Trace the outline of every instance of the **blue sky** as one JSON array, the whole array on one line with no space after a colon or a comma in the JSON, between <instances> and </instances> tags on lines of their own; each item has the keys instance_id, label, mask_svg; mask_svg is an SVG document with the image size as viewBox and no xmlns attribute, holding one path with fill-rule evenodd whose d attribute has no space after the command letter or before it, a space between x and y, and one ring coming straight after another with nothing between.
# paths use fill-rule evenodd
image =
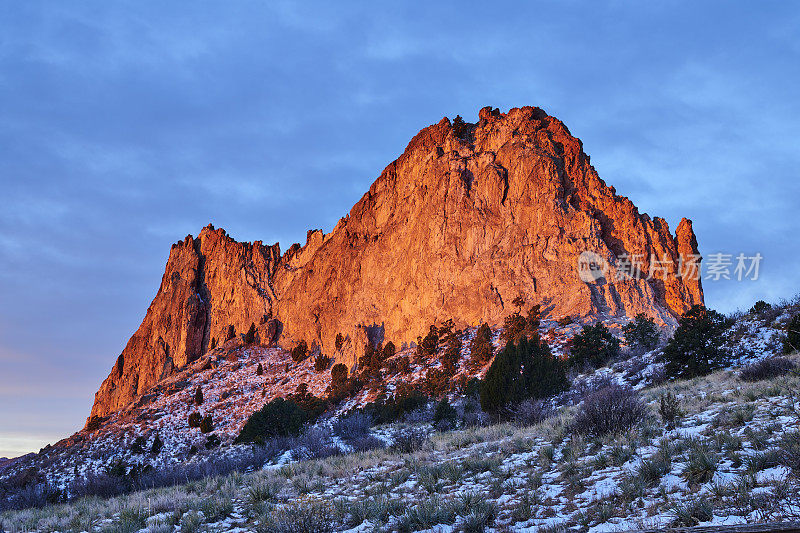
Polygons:
<instances>
[{"instance_id":1,"label":"blue sky","mask_svg":"<svg viewBox=\"0 0 800 533\"><path fill-rule=\"evenodd\" d=\"M212 222L240 240L280 241L284 249L314 227L329 231L418 130L446 116L476 120L478 108L536 105L563 120L584 145L600 175L647 213L665 217L673 230L683 215L693 219L702 252L762 253L764 260L758 282L705 283L707 304L723 311L796 294L800 151L800 7L790 2L498 2L492 3L442 2L381 7L377 3L155 2L29 2L0 3L0 292L0 457L35 450L82 427L95 391L141 319L158 286L170 244Z\"/></svg>"}]
</instances>

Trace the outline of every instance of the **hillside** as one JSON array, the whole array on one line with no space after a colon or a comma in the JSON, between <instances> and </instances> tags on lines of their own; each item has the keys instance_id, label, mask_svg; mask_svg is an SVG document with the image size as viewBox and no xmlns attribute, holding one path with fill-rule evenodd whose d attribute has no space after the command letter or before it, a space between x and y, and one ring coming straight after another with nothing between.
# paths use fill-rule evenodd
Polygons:
<instances>
[{"instance_id":1,"label":"hillside","mask_svg":"<svg viewBox=\"0 0 800 533\"><path fill-rule=\"evenodd\" d=\"M800 302L780 309L737 316L722 341L732 354L729 367L699 378L655 383L662 348L638 355L630 353L605 367L572 377L570 390L552 399L551 410L521 413L510 423L493 423L469 417L468 398L457 402L457 415L450 428L434 423L433 404L409 414L404 421L370 428L353 415L322 421L286 448L230 446L228 464L219 462L219 450L201 451L192 461L209 465L206 475L235 469L234 473L103 500L96 499L1 514L0 523L6 531L244 531L271 532L312 531L588 531L593 533L669 525L728 524L778 521L799 518L800 442L796 393L800 380L797 355L790 358L794 366L777 373L742 377L780 349L780 335L788 319L800 310ZM631 385L646 407L641 417L625 429L598 436L585 431L579 422L586 408L617 382ZM216 369L231 365L252 370L252 361L276 355L240 347ZM211 368L193 373L207 380L207 402L216 402ZM673 421L660 405L666 394L674 394L677 410ZM174 422L156 395L150 405L170 427ZM372 443L356 453L353 446L371 434ZM164 434L165 450L173 449L170 434ZM269 382L277 377L265 371L263 379Z\"/></svg>"}]
</instances>

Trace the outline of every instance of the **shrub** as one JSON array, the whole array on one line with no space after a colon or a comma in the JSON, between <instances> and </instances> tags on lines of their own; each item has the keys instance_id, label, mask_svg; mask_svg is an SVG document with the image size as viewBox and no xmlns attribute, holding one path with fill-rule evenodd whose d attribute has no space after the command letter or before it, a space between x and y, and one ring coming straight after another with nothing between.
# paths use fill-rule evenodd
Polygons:
<instances>
[{"instance_id":1,"label":"shrub","mask_svg":"<svg viewBox=\"0 0 800 533\"><path fill-rule=\"evenodd\" d=\"M332 367L331 372L331 378L333 383L343 383L347 380L348 374L348 370L346 366L342 363L338 363Z\"/></svg>"},{"instance_id":2,"label":"shrub","mask_svg":"<svg viewBox=\"0 0 800 533\"><path fill-rule=\"evenodd\" d=\"M675 394L671 392L668 392L660 396L659 401L659 413L667 428L672 429L676 426L677 422L683 415L679 401Z\"/></svg>"},{"instance_id":3,"label":"shrub","mask_svg":"<svg viewBox=\"0 0 800 533\"><path fill-rule=\"evenodd\" d=\"M513 420L519 426L529 426L534 425L552 416L554 412L547 402L540 400L528 399L521 402L514 411Z\"/></svg>"},{"instance_id":4,"label":"shrub","mask_svg":"<svg viewBox=\"0 0 800 533\"><path fill-rule=\"evenodd\" d=\"M308 352L308 348L307 344L305 340L301 340L291 351L291 356L293 361L300 362L304 360L307 356Z\"/></svg>"},{"instance_id":5,"label":"shrub","mask_svg":"<svg viewBox=\"0 0 800 533\"><path fill-rule=\"evenodd\" d=\"M261 363L259 363L256 370L256 375L260 376L263 375L264 372L263 367Z\"/></svg>"},{"instance_id":6,"label":"shrub","mask_svg":"<svg viewBox=\"0 0 800 533\"><path fill-rule=\"evenodd\" d=\"M234 443L244 443L248 442L261 443L270 438L297 435L304 424L310 421L310 414L293 401L276 398L268 403L258 411L254 412L248 419Z\"/></svg>"},{"instance_id":7,"label":"shrub","mask_svg":"<svg viewBox=\"0 0 800 533\"><path fill-rule=\"evenodd\" d=\"M204 402L202 390L200 386L199 385L196 389L194 397L194 401L195 405L200 405Z\"/></svg>"},{"instance_id":8,"label":"shrub","mask_svg":"<svg viewBox=\"0 0 800 533\"><path fill-rule=\"evenodd\" d=\"M739 377L744 381L753 382L772 378L787 374L794 370L796 366L792 361L783 357L769 357L751 364L742 369Z\"/></svg>"},{"instance_id":9,"label":"shrub","mask_svg":"<svg viewBox=\"0 0 800 533\"><path fill-rule=\"evenodd\" d=\"M645 418L647 410L638 393L629 387L614 384L602 388L591 393L584 398L574 423L576 430L581 433L598 436L625 431L636 426Z\"/></svg>"},{"instance_id":10,"label":"shrub","mask_svg":"<svg viewBox=\"0 0 800 533\"><path fill-rule=\"evenodd\" d=\"M394 344L390 341L384 345L382 353L382 360L385 361L389 359L394 356L396 352L396 348Z\"/></svg>"},{"instance_id":11,"label":"shrub","mask_svg":"<svg viewBox=\"0 0 800 533\"><path fill-rule=\"evenodd\" d=\"M682 503L675 503L672 509L674 517L673 525L678 526L695 526L701 522L709 521L713 519L713 507L707 498L701 498Z\"/></svg>"},{"instance_id":12,"label":"shrub","mask_svg":"<svg viewBox=\"0 0 800 533\"><path fill-rule=\"evenodd\" d=\"M543 398L568 389L568 383L562 361L552 355L546 343L537 336L530 339L522 335L518 343L509 343L495 358L481 383L480 390L480 400L482 409L488 413L499 414L501 410L507 409L529 398Z\"/></svg>"},{"instance_id":13,"label":"shrub","mask_svg":"<svg viewBox=\"0 0 800 533\"><path fill-rule=\"evenodd\" d=\"M331 533L337 529L337 523L332 506L325 501L307 500L295 501L269 511L259 518L259 523L255 530L261 533Z\"/></svg>"},{"instance_id":14,"label":"shrub","mask_svg":"<svg viewBox=\"0 0 800 533\"><path fill-rule=\"evenodd\" d=\"M434 413L433 421L438 429L452 429L455 425L457 417L457 410L448 402L446 398L444 398L437 403Z\"/></svg>"},{"instance_id":15,"label":"shrub","mask_svg":"<svg viewBox=\"0 0 800 533\"><path fill-rule=\"evenodd\" d=\"M688 459L684 468L681 474L690 485L697 485L711 481L717 469L717 459L709 450L702 446L697 445L693 447L690 451Z\"/></svg>"},{"instance_id":16,"label":"shrub","mask_svg":"<svg viewBox=\"0 0 800 533\"><path fill-rule=\"evenodd\" d=\"M783 340L783 350L785 354L787 354L798 351L800 348L800 313L791 318L786 326L786 334Z\"/></svg>"},{"instance_id":17,"label":"shrub","mask_svg":"<svg viewBox=\"0 0 800 533\"><path fill-rule=\"evenodd\" d=\"M420 449L428 437L427 432L424 428L418 427L408 427L406 428L399 428L394 431L391 436L392 443L391 448L402 453L411 453Z\"/></svg>"},{"instance_id":18,"label":"shrub","mask_svg":"<svg viewBox=\"0 0 800 533\"><path fill-rule=\"evenodd\" d=\"M323 354L319 354L315 359L314 364L314 368L316 372L320 373L326 370L332 361L331 358Z\"/></svg>"},{"instance_id":19,"label":"shrub","mask_svg":"<svg viewBox=\"0 0 800 533\"><path fill-rule=\"evenodd\" d=\"M337 333L336 337L335 338L335 349L336 351L340 351L342 349L344 341L344 337L343 337L342 333Z\"/></svg>"},{"instance_id":20,"label":"shrub","mask_svg":"<svg viewBox=\"0 0 800 533\"><path fill-rule=\"evenodd\" d=\"M477 330L470 347L471 356L470 357L471 363L477 366L482 365L489 361L492 357L494 348L492 342L492 333L487 323L483 323Z\"/></svg>"},{"instance_id":21,"label":"shrub","mask_svg":"<svg viewBox=\"0 0 800 533\"><path fill-rule=\"evenodd\" d=\"M233 325L228 325L226 333L226 341L228 341L234 338L235 336L235 329Z\"/></svg>"},{"instance_id":22,"label":"shrub","mask_svg":"<svg viewBox=\"0 0 800 533\"><path fill-rule=\"evenodd\" d=\"M209 433L213 431L213 420L211 415L205 415L202 419L200 426L200 431L205 434Z\"/></svg>"},{"instance_id":23,"label":"shrub","mask_svg":"<svg viewBox=\"0 0 800 533\"><path fill-rule=\"evenodd\" d=\"M245 333L244 342L245 344L250 345L254 343L255 342L256 332L256 328L254 323L251 323L251 325L248 330L246 334Z\"/></svg>"},{"instance_id":24,"label":"shrub","mask_svg":"<svg viewBox=\"0 0 800 533\"><path fill-rule=\"evenodd\" d=\"M626 343L630 346L635 346L648 351L656 348L660 338L660 333L653 319L647 317L642 313L638 313L635 318L634 321L626 325L623 329Z\"/></svg>"},{"instance_id":25,"label":"shrub","mask_svg":"<svg viewBox=\"0 0 800 533\"><path fill-rule=\"evenodd\" d=\"M568 325L573 323L574 320L572 316L568 315L559 318L557 322L558 326L564 327Z\"/></svg>"},{"instance_id":26,"label":"shrub","mask_svg":"<svg viewBox=\"0 0 800 533\"><path fill-rule=\"evenodd\" d=\"M751 307L748 313L752 315L759 315L764 312L769 310L773 307L770 304L762 300L759 300Z\"/></svg>"},{"instance_id":27,"label":"shrub","mask_svg":"<svg viewBox=\"0 0 800 533\"><path fill-rule=\"evenodd\" d=\"M134 441L131 447L131 452L134 454L144 454L144 446L146 442L146 438L143 436L138 436Z\"/></svg>"},{"instance_id":28,"label":"shrub","mask_svg":"<svg viewBox=\"0 0 800 533\"><path fill-rule=\"evenodd\" d=\"M779 443L779 447L781 455L781 463L792 471L796 476L800 476L800 432L794 431L796 432L785 433Z\"/></svg>"},{"instance_id":29,"label":"shrub","mask_svg":"<svg viewBox=\"0 0 800 533\"><path fill-rule=\"evenodd\" d=\"M150 451L153 454L158 454L161 450L163 448L164 444L161 440L158 435L156 435L152 443Z\"/></svg>"},{"instance_id":30,"label":"shrub","mask_svg":"<svg viewBox=\"0 0 800 533\"><path fill-rule=\"evenodd\" d=\"M296 441L296 443L300 450L295 450L299 456L306 460L315 459L320 459L337 455L341 453L339 449L333 442L329 430L317 427L312 427L303 433Z\"/></svg>"},{"instance_id":31,"label":"shrub","mask_svg":"<svg viewBox=\"0 0 800 533\"><path fill-rule=\"evenodd\" d=\"M372 417L367 413L362 411L358 411L339 418L333 425L333 429L334 433L344 440L349 441L358 439L369 433L372 423Z\"/></svg>"},{"instance_id":32,"label":"shrub","mask_svg":"<svg viewBox=\"0 0 800 533\"><path fill-rule=\"evenodd\" d=\"M588 367L595 368L600 367L619 354L620 342L608 329L603 323L599 322L593 326L584 326L581 332L572 338L570 349L570 364L578 368L584 368Z\"/></svg>"},{"instance_id":33,"label":"shrub","mask_svg":"<svg viewBox=\"0 0 800 533\"><path fill-rule=\"evenodd\" d=\"M679 322L679 326L664 349L662 354L667 374L672 377L690 378L705 375L724 365L728 353L722 347L722 335L730 324L726 318L717 312L700 305L695 305L685 313Z\"/></svg>"}]
</instances>

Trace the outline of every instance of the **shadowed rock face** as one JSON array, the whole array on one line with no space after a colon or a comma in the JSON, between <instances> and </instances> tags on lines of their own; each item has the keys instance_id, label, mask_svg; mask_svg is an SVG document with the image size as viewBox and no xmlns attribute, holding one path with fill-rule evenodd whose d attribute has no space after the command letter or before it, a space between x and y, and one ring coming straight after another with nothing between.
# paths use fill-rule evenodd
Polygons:
<instances>
[{"instance_id":1,"label":"shadowed rock face","mask_svg":"<svg viewBox=\"0 0 800 533\"><path fill-rule=\"evenodd\" d=\"M560 121L538 108L526 107L503 113L484 107L477 124L453 123L446 118L416 134L399 158L387 166L363 197L329 234L309 230L306 246L293 245L282 257L278 246L235 242L222 229L204 228L198 236L173 245L161 286L143 321L98 392L91 415L101 417L129 403L164 376L200 356L214 339L223 343L229 324L242 334L254 323L262 343L278 336L280 345L290 347L303 339L352 366L367 340L409 342L426 333L429 325L452 318L457 326L501 325L504 317L517 309L510 302L521 295L528 306L539 302L549 316L632 316L642 312L669 326L691 305L704 302L700 280L675 278L680 257L699 253L690 220L682 219L673 237L665 220L639 213L636 207L600 179L578 141ZM642 272L649 273L651 257L666 261L651 279L617 279L621 255L640 256ZM578 256L588 249L609 263L606 277L587 283L578 276ZM333 343L338 332L347 337L343 348L336 352ZM666 263L674 274L661 274Z\"/></svg>"}]
</instances>

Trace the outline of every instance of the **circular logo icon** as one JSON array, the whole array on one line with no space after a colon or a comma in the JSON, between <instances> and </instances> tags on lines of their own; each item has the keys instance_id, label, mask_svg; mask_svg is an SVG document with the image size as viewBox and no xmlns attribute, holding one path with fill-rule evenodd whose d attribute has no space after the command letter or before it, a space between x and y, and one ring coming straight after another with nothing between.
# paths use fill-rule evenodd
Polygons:
<instances>
[{"instance_id":1,"label":"circular logo icon","mask_svg":"<svg viewBox=\"0 0 800 533\"><path fill-rule=\"evenodd\" d=\"M608 269L608 265L605 259L597 253L590 251L583 251L578 258L578 273L581 280L588 283L594 282L604 277Z\"/></svg>"}]
</instances>

